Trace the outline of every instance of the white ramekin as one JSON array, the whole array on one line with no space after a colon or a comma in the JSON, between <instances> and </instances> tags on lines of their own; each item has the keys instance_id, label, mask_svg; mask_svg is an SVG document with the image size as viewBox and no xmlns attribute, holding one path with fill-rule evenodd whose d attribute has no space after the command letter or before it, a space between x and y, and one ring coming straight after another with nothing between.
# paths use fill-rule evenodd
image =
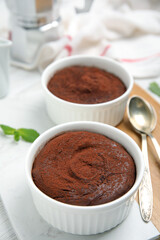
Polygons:
<instances>
[{"instance_id":1,"label":"white ramekin","mask_svg":"<svg viewBox=\"0 0 160 240\"><path fill-rule=\"evenodd\" d=\"M142 158L142 154L138 146L128 135L116 128L102 123L94 122L87 122L72 122L58 125L50 129L45 132L39 137L36 140L32 145L26 159L26 173L28 185L31 191L34 203L37 209L40 214L48 223L57 228L63 231L70 233L84 235L95 234L103 232L112 228L116 226L122 222L127 216L130 210L134 200L135 194L139 186L143 176L144 166ZM136 168L136 179L134 184L132 188L125 194L121 197L111 202L105 204L93 206L78 206L66 204L53 199L49 197L39 190L34 183L32 179L31 173L32 167L35 157L43 146L52 138L57 135L63 132L70 131L72 130L74 131L79 130L84 130L99 133L104 135L122 144L129 153L133 158L135 162Z\"/></svg>"},{"instance_id":2,"label":"white ramekin","mask_svg":"<svg viewBox=\"0 0 160 240\"><path fill-rule=\"evenodd\" d=\"M44 71L42 75L42 86L44 91L44 95L46 103L47 109L48 114L54 123L59 124L72 121L96 121L105 123L110 125L115 126L123 119L125 109L128 98L133 86L133 78L121 64L113 60L110 60L105 57L85 56L72 56L74 57L69 57L58 60L53 63L47 67ZM66 101L61 99L57 97L48 90L47 85L52 76L59 70L69 66L74 66L72 65L94 66L112 73L121 79L125 85L127 90L124 94L117 98L111 101L103 103L95 104L79 104Z\"/></svg>"}]
</instances>

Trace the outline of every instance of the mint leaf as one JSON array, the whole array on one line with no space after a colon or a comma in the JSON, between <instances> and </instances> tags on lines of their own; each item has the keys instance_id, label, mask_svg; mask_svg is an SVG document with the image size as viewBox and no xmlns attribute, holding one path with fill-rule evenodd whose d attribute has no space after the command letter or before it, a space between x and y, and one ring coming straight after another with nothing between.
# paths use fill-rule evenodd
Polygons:
<instances>
[{"instance_id":1,"label":"mint leaf","mask_svg":"<svg viewBox=\"0 0 160 240\"><path fill-rule=\"evenodd\" d=\"M29 129L21 128L19 129L18 130L18 131L20 135L25 141L33 143L31 142L35 142L34 141L39 135L40 134L36 131L32 129Z\"/></svg>"},{"instance_id":2,"label":"mint leaf","mask_svg":"<svg viewBox=\"0 0 160 240\"><path fill-rule=\"evenodd\" d=\"M13 128L6 125L0 124L0 126L5 134L8 135L14 135L14 133L16 129Z\"/></svg>"},{"instance_id":3,"label":"mint leaf","mask_svg":"<svg viewBox=\"0 0 160 240\"><path fill-rule=\"evenodd\" d=\"M150 83L149 89L154 93L159 96L160 96L160 89L159 85L155 82L151 82L153 83Z\"/></svg>"},{"instance_id":4,"label":"mint leaf","mask_svg":"<svg viewBox=\"0 0 160 240\"><path fill-rule=\"evenodd\" d=\"M12 135L14 136L14 140L17 141L19 141L20 137L22 137L22 139L28 142L32 142L30 143L34 142L34 141L39 135L39 133L33 129L19 128L21 129L15 129L6 125L0 124L0 126L2 129L4 133L4 134L8 135Z\"/></svg>"},{"instance_id":5,"label":"mint leaf","mask_svg":"<svg viewBox=\"0 0 160 240\"><path fill-rule=\"evenodd\" d=\"M19 141L20 137L19 133L16 129L14 132L14 139L15 141Z\"/></svg>"}]
</instances>

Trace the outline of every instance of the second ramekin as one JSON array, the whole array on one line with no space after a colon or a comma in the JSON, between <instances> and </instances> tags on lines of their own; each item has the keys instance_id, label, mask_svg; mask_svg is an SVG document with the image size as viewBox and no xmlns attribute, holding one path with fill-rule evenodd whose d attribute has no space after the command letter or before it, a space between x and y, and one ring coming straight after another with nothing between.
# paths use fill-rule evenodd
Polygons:
<instances>
[{"instance_id":1,"label":"second ramekin","mask_svg":"<svg viewBox=\"0 0 160 240\"><path fill-rule=\"evenodd\" d=\"M96 121L104 123L115 126L123 119L125 109L128 98L133 86L133 78L122 65L113 60L108 59L103 57L87 56L74 56L72 57L68 57L54 62L45 69L42 75L42 86L44 91L44 95L46 103L47 109L48 114L54 123L58 124L73 121ZM111 101L97 104L79 104L66 101L61 99L57 97L48 90L47 85L50 79L58 70L71 66L76 66L74 65L94 66L114 74L121 79L121 81L125 84L126 88L126 92L119 97Z\"/></svg>"},{"instance_id":2,"label":"second ramekin","mask_svg":"<svg viewBox=\"0 0 160 240\"><path fill-rule=\"evenodd\" d=\"M70 233L83 235L87 235L100 233L110 229L118 225L127 217L132 206L135 194L139 186L143 176L144 167L144 163L142 158L142 154L138 146L128 135L116 128L105 124L94 122L87 122L72 122L58 125L50 129L44 133L33 143L27 156L26 163L26 172L28 185L31 191L34 203L38 211L43 218L49 223L53 226L63 231ZM111 202L104 204L93 206L78 206L66 204L55 200L49 197L39 190L34 183L32 177L31 170L32 172L32 167L35 157L43 146L53 137L67 131L75 131L84 130L102 134L122 144L129 153L133 158L136 166L136 179L134 184L130 190L125 194L121 197Z\"/></svg>"}]
</instances>

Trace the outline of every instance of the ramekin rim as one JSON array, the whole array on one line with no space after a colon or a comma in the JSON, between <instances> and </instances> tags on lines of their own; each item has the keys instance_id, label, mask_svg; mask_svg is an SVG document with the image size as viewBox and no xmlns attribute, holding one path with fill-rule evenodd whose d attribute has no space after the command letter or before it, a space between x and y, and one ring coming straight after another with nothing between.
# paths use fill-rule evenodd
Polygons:
<instances>
[{"instance_id":1,"label":"ramekin rim","mask_svg":"<svg viewBox=\"0 0 160 240\"><path fill-rule=\"evenodd\" d=\"M142 170L139 175L136 179L134 184L130 190L119 198L107 203L97 205L89 206L83 206L73 205L61 202L51 198L41 191L35 184L31 176L31 168L29 171L28 166L28 160L30 157L30 155L33 155L32 152L36 148L35 153L42 144L36 147L35 146L37 145L40 140L40 138L45 138L52 130L53 132L55 128L61 128L66 125L70 125L75 124L73 125L85 124L100 125L109 128L118 132L127 138L133 145L137 151L139 156L141 155L141 159L142 158L142 154L138 146L134 140L131 137L121 130L114 127L110 125L98 122L88 121L77 121L75 122L69 122L57 125L49 129L40 135L34 142L30 148L26 158L25 169L26 174L28 183L29 183L30 187L48 201L53 203L53 202L57 204L57 206L61 207L65 207L69 209L86 210L84 211L96 210L105 208L113 209L111 208L116 207L122 204L126 201L132 196L134 195L138 188L142 179L144 171L144 162L142 159L141 163L141 168ZM63 132L63 130L62 129L59 133ZM44 144L48 141L46 140Z\"/></svg>"},{"instance_id":2,"label":"ramekin rim","mask_svg":"<svg viewBox=\"0 0 160 240\"><path fill-rule=\"evenodd\" d=\"M118 62L114 60L107 57L98 56L84 55L76 55L74 56L66 57L55 61L48 66L46 68L43 72L42 75L41 79L42 79L41 83L44 90L49 96L58 101L69 106L81 107L86 108L100 107L106 105L104 106L108 106L116 104L127 97L130 93L133 87L134 82L133 77L127 69ZM46 79L46 75L50 72L54 65L61 63L59 62L64 62L69 60L72 59L79 59L77 58L84 59L91 59L89 58L100 60L100 61L103 60L107 62L110 62L121 68L128 76L129 81L129 85L127 89L122 95L117 98L107 102L104 102L96 104L83 104L71 102L67 101L56 96L52 93L51 93L47 87L48 80L47 82Z\"/></svg>"}]
</instances>

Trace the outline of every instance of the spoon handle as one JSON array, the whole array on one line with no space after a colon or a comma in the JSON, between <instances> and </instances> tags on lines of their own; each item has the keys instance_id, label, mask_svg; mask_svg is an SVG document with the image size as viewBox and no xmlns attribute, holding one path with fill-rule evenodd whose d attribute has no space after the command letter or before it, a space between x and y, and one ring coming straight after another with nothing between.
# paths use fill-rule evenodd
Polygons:
<instances>
[{"instance_id":1,"label":"spoon handle","mask_svg":"<svg viewBox=\"0 0 160 240\"><path fill-rule=\"evenodd\" d=\"M148 134L152 141L158 155L158 156L160 160L160 145L159 144L152 134L150 134L152 133Z\"/></svg>"},{"instance_id":2,"label":"spoon handle","mask_svg":"<svg viewBox=\"0 0 160 240\"><path fill-rule=\"evenodd\" d=\"M148 158L147 147L147 143L146 134L142 134L142 150L143 158L145 162L145 166L144 175L141 184L139 188L139 199L140 205L141 215L144 221L149 222L151 218L152 214L153 202L153 196L151 179L149 167Z\"/></svg>"}]
</instances>

